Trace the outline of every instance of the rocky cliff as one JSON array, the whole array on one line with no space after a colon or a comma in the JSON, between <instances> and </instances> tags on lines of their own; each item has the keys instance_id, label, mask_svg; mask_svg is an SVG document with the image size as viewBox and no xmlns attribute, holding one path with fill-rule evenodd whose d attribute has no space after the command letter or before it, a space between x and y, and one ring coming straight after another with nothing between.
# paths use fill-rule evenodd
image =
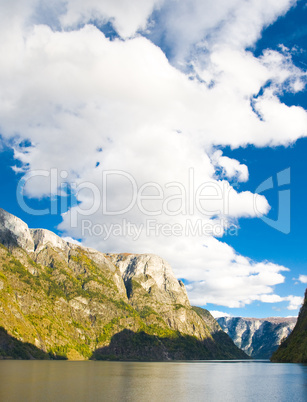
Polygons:
<instances>
[{"instance_id":1,"label":"rocky cliff","mask_svg":"<svg viewBox=\"0 0 307 402\"><path fill-rule=\"evenodd\" d=\"M227 359L246 358L245 353L238 349L226 334L222 340L217 336L216 323L212 316L204 310L210 319L204 319L204 315L190 306L184 284L176 279L169 264L161 258L154 255L106 254L67 242L50 231L42 229L29 229L25 223L0 208L0 356L7 358L31 358L106 359L135 359L158 360L181 359Z\"/></svg>"},{"instance_id":2,"label":"rocky cliff","mask_svg":"<svg viewBox=\"0 0 307 402\"><path fill-rule=\"evenodd\" d=\"M281 343L283 339L287 338L295 326L296 318L266 318L262 319L235 317L223 317L216 319L221 327L232 339L236 345L250 356L256 359L269 359Z\"/></svg>"},{"instance_id":3,"label":"rocky cliff","mask_svg":"<svg viewBox=\"0 0 307 402\"><path fill-rule=\"evenodd\" d=\"M284 362L303 363L307 363L307 290L306 288L304 302L301 308L296 325L289 337L285 340L281 344L277 350L273 355L271 359L274 362Z\"/></svg>"}]
</instances>

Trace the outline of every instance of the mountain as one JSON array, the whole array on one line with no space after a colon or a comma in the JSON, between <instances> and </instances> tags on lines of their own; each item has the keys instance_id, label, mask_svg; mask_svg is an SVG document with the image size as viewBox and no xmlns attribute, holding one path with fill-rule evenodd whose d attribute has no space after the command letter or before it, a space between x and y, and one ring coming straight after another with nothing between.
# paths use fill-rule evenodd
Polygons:
<instances>
[{"instance_id":1,"label":"mountain","mask_svg":"<svg viewBox=\"0 0 307 402\"><path fill-rule=\"evenodd\" d=\"M301 308L296 325L289 337L280 345L276 352L272 355L271 361L276 362L284 362L303 363L307 363L307 290L306 288L304 302Z\"/></svg>"},{"instance_id":2,"label":"mountain","mask_svg":"<svg viewBox=\"0 0 307 402\"><path fill-rule=\"evenodd\" d=\"M75 360L91 359L154 360L189 359L230 359L247 358L246 354L237 348L226 334L217 336L221 329L207 310L196 310L191 307L184 284L176 279L169 264L157 255L119 254L108 254L67 242L50 231L42 229L31 229L21 220L0 208L0 357L5 358L65 358Z\"/></svg>"},{"instance_id":3,"label":"mountain","mask_svg":"<svg viewBox=\"0 0 307 402\"><path fill-rule=\"evenodd\" d=\"M287 318L281 318L277 317L260 319L254 318L230 317L222 317L217 319L217 321L221 327L232 339L236 345L251 357L257 359L269 359L281 343L283 339L288 337L295 325L297 319L293 317Z\"/></svg>"}]
</instances>

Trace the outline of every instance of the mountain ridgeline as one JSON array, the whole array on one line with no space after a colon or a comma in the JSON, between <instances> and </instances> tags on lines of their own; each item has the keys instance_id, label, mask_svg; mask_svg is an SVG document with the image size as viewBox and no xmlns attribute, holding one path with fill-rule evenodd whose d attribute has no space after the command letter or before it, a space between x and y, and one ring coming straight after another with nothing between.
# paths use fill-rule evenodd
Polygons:
<instances>
[{"instance_id":1,"label":"mountain ridgeline","mask_svg":"<svg viewBox=\"0 0 307 402\"><path fill-rule=\"evenodd\" d=\"M217 319L217 321L221 327L232 339L237 346L254 359L269 359L284 339L288 337L295 325L297 319L294 317L286 318L278 317L264 318L260 319L256 318L228 317L222 317Z\"/></svg>"},{"instance_id":2,"label":"mountain ridgeline","mask_svg":"<svg viewBox=\"0 0 307 402\"><path fill-rule=\"evenodd\" d=\"M289 337L282 342L278 349L272 356L271 361L276 362L303 363L307 363L307 290L306 288L304 302L301 308L296 325Z\"/></svg>"},{"instance_id":3,"label":"mountain ridgeline","mask_svg":"<svg viewBox=\"0 0 307 402\"><path fill-rule=\"evenodd\" d=\"M207 310L191 307L184 284L176 279L169 264L157 255L107 254L67 242L50 231L42 229L31 229L21 220L0 208L0 358L45 359L63 359L80 360L89 359L140 360L209 359L241 359L248 358L221 329Z\"/></svg>"}]
</instances>

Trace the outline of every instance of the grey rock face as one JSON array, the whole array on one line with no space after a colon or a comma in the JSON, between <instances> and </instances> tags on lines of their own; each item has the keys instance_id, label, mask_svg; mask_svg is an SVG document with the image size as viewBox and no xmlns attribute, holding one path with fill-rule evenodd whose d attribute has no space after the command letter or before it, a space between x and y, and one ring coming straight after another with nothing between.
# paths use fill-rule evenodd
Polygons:
<instances>
[{"instance_id":1,"label":"grey rock face","mask_svg":"<svg viewBox=\"0 0 307 402\"><path fill-rule=\"evenodd\" d=\"M44 229L30 229L30 233L33 239L36 253L37 253L43 249L44 247L49 246L55 249L58 249L63 251L67 253L69 249L69 243L68 243L64 240L52 232L48 230Z\"/></svg>"},{"instance_id":2,"label":"grey rock face","mask_svg":"<svg viewBox=\"0 0 307 402\"><path fill-rule=\"evenodd\" d=\"M0 208L0 243L3 244L9 248L16 246L20 247L27 252L34 252L34 243L29 229L27 224L20 219Z\"/></svg>"},{"instance_id":3,"label":"grey rock face","mask_svg":"<svg viewBox=\"0 0 307 402\"><path fill-rule=\"evenodd\" d=\"M236 345L250 356L257 359L269 359L281 343L283 339L289 336L295 325L297 319L292 317L290 318L268 318L262 319L235 317L222 317L217 319L217 321L221 327L232 339Z\"/></svg>"},{"instance_id":4,"label":"grey rock face","mask_svg":"<svg viewBox=\"0 0 307 402\"><path fill-rule=\"evenodd\" d=\"M174 275L171 266L164 260L160 257L152 254L144 254L140 255L134 254L109 254L111 261L119 268L127 288L129 288L132 280L137 281L147 293L155 293L162 303L173 304L180 304L186 307L190 307L188 296L185 288L182 282L177 280Z\"/></svg>"},{"instance_id":5,"label":"grey rock face","mask_svg":"<svg viewBox=\"0 0 307 402\"><path fill-rule=\"evenodd\" d=\"M176 279L169 264L160 257L150 254L104 254L93 249L70 243L50 231L43 229L29 229L26 224L14 216L0 209L0 242L6 247L0 247L0 323L0 327L23 342L28 342L54 356L62 352L70 359L89 358L96 349L105 349L111 341L114 348L100 353L110 353L122 358L143 357L143 351L148 358L169 359L247 358L246 354L238 349L227 335L222 332L210 313L202 309L194 310L190 305L184 284ZM131 355L126 351L129 338L131 342ZM145 341L153 352L146 352Z\"/></svg>"},{"instance_id":6,"label":"grey rock face","mask_svg":"<svg viewBox=\"0 0 307 402\"><path fill-rule=\"evenodd\" d=\"M171 329L203 339L207 338L210 333L204 323L196 313L192 310L184 284L176 279L174 275L171 267L165 260L158 256L151 254L107 254L111 261L119 268L127 290L127 294L130 304L140 312L149 307L160 315Z\"/></svg>"},{"instance_id":7,"label":"grey rock face","mask_svg":"<svg viewBox=\"0 0 307 402\"><path fill-rule=\"evenodd\" d=\"M129 287L133 279L136 282L149 294L154 294L159 301L164 304L176 304L191 308L188 298L186 290L182 282L178 281L175 277L169 264L164 260L156 255L150 254L139 255L133 254L114 254L106 255L90 248L81 247L89 258L99 265L107 266L110 271L116 273L116 267L117 267L129 293ZM20 219L1 209L0 210L0 240L2 244L12 247L16 246L21 248L32 255L39 262L44 263L44 254L50 255L49 250L52 249L56 251L60 257L68 261L70 252L79 247L64 240L49 230L43 229L29 229L27 225ZM117 278L119 288L122 288L122 281Z\"/></svg>"}]
</instances>

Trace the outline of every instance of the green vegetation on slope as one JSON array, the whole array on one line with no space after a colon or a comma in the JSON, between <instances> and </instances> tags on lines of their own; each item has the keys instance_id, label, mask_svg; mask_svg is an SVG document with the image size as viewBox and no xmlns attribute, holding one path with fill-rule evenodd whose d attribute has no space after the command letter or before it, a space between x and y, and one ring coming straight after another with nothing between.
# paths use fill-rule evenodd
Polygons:
<instances>
[{"instance_id":1,"label":"green vegetation on slope","mask_svg":"<svg viewBox=\"0 0 307 402\"><path fill-rule=\"evenodd\" d=\"M95 349L107 343L115 333L126 327L136 330L140 327L146 328L146 324L141 319L138 313L128 304L126 300L122 300L114 282L106 276L109 270L100 268L100 273L98 267L79 252L67 263L59 259L53 251L47 252L48 256L52 255L51 267L38 264L34 261L29 259L21 249L15 250L15 254L22 255L21 259L29 263L27 268L5 248L1 246L0 253L0 324L13 336L24 341L35 345L53 356L64 356L83 359L90 358ZM34 276L29 271L33 266L37 272ZM79 274L82 269L83 275Z\"/></svg>"},{"instance_id":2,"label":"green vegetation on slope","mask_svg":"<svg viewBox=\"0 0 307 402\"><path fill-rule=\"evenodd\" d=\"M277 350L272 356L271 361L276 362L307 363L307 289L305 295L305 299L302 307L299 314L297 323L291 334L289 336L280 346Z\"/></svg>"},{"instance_id":3,"label":"green vegetation on slope","mask_svg":"<svg viewBox=\"0 0 307 402\"><path fill-rule=\"evenodd\" d=\"M219 351L219 355L226 359L247 359L248 357L245 352L237 348L237 347L233 342L229 336L223 331L217 322L208 310L198 307L192 307L195 312L201 317L209 328L211 328L212 334L211 334L214 341L211 345L211 347L216 347Z\"/></svg>"},{"instance_id":4,"label":"green vegetation on slope","mask_svg":"<svg viewBox=\"0 0 307 402\"><path fill-rule=\"evenodd\" d=\"M124 329L123 331L114 335L109 345L105 347L96 349L93 357L98 360L151 360L155 361L160 360L184 360L191 359L196 360L211 359L213 354L209 344L199 340L195 337L181 334L176 331L170 331L166 336L161 334L160 336L152 335L145 331L135 332ZM223 354L214 353L214 359L225 358ZM214 343L211 339L212 345Z\"/></svg>"},{"instance_id":5,"label":"green vegetation on slope","mask_svg":"<svg viewBox=\"0 0 307 402\"><path fill-rule=\"evenodd\" d=\"M20 359L27 360L34 359L47 360L51 357L46 353L30 343L24 343L10 335L7 332L3 327L0 327L0 359Z\"/></svg>"},{"instance_id":6,"label":"green vegetation on slope","mask_svg":"<svg viewBox=\"0 0 307 402\"><path fill-rule=\"evenodd\" d=\"M66 259L58 252L48 245L35 255L35 261L20 248L14 247L10 250L1 245L0 250L0 323L2 327L0 347L1 358L44 359L57 359L62 358L75 359L144 359L148 360L183 359L234 358L239 357L231 353L225 353L224 349L216 345L210 331L203 322L208 339L199 339L194 336L188 336L170 328L163 315L156 311L155 307L161 310L165 307L145 291L137 281L131 280L130 291L134 296L130 301L115 281L118 269L111 264L96 264L82 248L75 248ZM190 312L182 304L175 304L171 308L175 314Z\"/></svg>"},{"instance_id":7,"label":"green vegetation on slope","mask_svg":"<svg viewBox=\"0 0 307 402\"><path fill-rule=\"evenodd\" d=\"M51 232L41 229L29 230L26 224L0 208L0 241L9 248L0 245L0 324L1 328L0 355L4 358L36 358L69 359L78 360L94 358L99 359L113 358L125 360L130 359L162 360L175 359L218 359L247 357L234 346L229 338L218 333L215 320L207 317L204 309L201 314L191 309L183 284L174 277L168 264L159 257L151 255L108 255L76 245L69 244ZM124 282L118 263L124 271Z\"/></svg>"}]
</instances>

